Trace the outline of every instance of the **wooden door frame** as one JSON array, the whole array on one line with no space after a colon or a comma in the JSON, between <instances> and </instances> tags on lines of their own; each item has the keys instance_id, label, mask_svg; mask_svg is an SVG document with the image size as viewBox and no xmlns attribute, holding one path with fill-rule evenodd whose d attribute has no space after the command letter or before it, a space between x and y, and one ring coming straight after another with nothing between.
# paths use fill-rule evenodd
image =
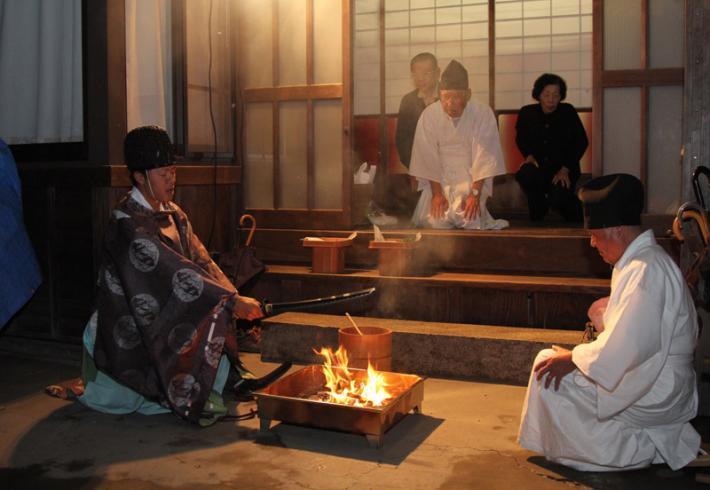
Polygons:
<instances>
[{"instance_id":1,"label":"wooden door frame","mask_svg":"<svg viewBox=\"0 0 710 490\"><path fill-rule=\"evenodd\" d=\"M641 68L635 69L608 70L604 69L604 0L593 0L593 158L593 176L603 175L603 117L604 89L609 88L631 87L640 88L641 105L640 114L640 141L639 154L640 160L639 177L643 184L647 186L648 159L649 90L654 86L684 86L685 67L657 68L650 68L648 51L649 33L649 0L641 0L640 59Z\"/></svg>"},{"instance_id":2,"label":"wooden door frame","mask_svg":"<svg viewBox=\"0 0 710 490\"><path fill-rule=\"evenodd\" d=\"M247 103L272 102L273 180L274 209L244 207L247 212L255 217L260 227L311 228L349 228L351 224L351 200L352 173L351 166L352 138L352 60L351 50L352 28L352 0L342 0L342 83L314 84L313 71L313 0L306 0L306 85L278 85L279 44L278 23L278 3L274 0L272 4L272 87L247 88L240 90L240 101L242 106ZM314 100L342 100L342 172L341 209L315 209L315 165ZM306 145L307 183L306 209L281 208L279 200L281 193L279 144L279 103L289 101L302 101L306 103L307 111ZM245 145L241 145L240 154L245 160Z\"/></svg>"}]
</instances>

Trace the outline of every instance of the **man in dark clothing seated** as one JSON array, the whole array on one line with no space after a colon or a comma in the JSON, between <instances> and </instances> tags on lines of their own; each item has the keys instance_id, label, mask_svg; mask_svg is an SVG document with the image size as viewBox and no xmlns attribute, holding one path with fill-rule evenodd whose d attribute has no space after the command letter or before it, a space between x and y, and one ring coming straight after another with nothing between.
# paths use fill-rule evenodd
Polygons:
<instances>
[{"instance_id":1,"label":"man in dark clothing seated","mask_svg":"<svg viewBox=\"0 0 710 490\"><path fill-rule=\"evenodd\" d=\"M438 83L440 75L440 70L436 57L428 52L422 52L413 57L410 62L410 70L412 81L415 87L412 91L405 94L401 100L397 118L395 141L400 161L408 169L410 165L413 143L418 121L423 110L432 103L438 100ZM390 224L383 215L384 211L392 212L410 217L418 201L419 192L413 190L412 180L408 174L393 174L385 175L386 161L375 175L375 200L374 207L371 211L369 217L374 224Z\"/></svg>"}]
</instances>

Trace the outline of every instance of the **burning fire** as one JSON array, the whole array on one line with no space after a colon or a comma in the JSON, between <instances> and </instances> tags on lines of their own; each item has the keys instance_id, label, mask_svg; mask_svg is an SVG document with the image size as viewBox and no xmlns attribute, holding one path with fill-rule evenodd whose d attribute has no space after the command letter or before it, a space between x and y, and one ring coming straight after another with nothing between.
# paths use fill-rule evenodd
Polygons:
<instances>
[{"instance_id":1,"label":"burning fire","mask_svg":"<svg viewBox=\"0 0 710 490\"><path fill-rule=\"evenodd\" d=\"M348 369L348 359L346 351L341 345L334 354L330 348L323 348L315 353L324 357L323 371L326 381L327 399L324 401L359 407L383 406L393 395L386 389L387 385L383 374L375 370L368 361L367 377L358 377Z\"/></svg>"}]
</instances>

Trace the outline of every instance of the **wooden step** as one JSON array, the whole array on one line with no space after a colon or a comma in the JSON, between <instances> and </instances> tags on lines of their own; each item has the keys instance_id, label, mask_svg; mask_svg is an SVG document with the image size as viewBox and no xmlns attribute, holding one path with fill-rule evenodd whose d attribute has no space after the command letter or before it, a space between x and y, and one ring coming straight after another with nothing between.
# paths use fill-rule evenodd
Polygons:
<instances>
[{"instance_id":1,"label":"wooden step","mask_svg":"<svg viewBox=\"0 0 710 490\"><path fill-rule=\"evenodd\" d=\"M289 301L326 296L375 286L378 292L361 301L331 305L323 313L342 314L346 311L364 316L434 322L442 322L564 329L581 329L587 320L586 313L589 306L596 299L609 294L609 279L565 277L500 275L453 272L441 272L426 276L402 277L380 276L376 270L349 269L343 274L312 273L309 266L283 265L269 265L259 282L248 294L274 302Z\"/></svg>"},{"instance_id":2,"label":"wooden step","mask_svg":"<svg viewBox=\"0 0 710 490\"><path fill-rule=\"evenodd\" d=\"M413 237L418 231L422 233L421 246L417 249L415 260L425 269L432 271L458 271L493 274L541 275L609 278L611 271L610 266L603 262L596 250L590 246L588 233L580 228L563 228L533 227L529 226L516 226L503 230L476 231L462 230L422 230L410 229L384 230L387 237ZM346 237L353 231L257 229L253 243L258 257L266 263L310 265L312 250L302 246L302 239L309 236L324 237ZM347 248L345 259L346 267L367 269L376 267L378 258L377 251L368 249L369 242L374 238L370 228L360 231L352 246ZM669 238L657 237L660 244L673 255L677 257L676 244Z\"/></svg>"},{"instance_id":3,"label":"wooden step","mask_svg":"<svg viewBox=\"0 0 710 490\"><path fill-rule=\"evenodd\" d=\"M570 349L581 340L582 331L546 330L452 323L409 321L366 317L353 317L360 327L377 326L392 329L392 371L439 377L468 379L522 385L527 383L532 363L538 351L554 344ZM261 348L262 359L266 361L291 361L308 364L322 363L322 358L314 353L312 349L324 346L338 348L338 329L350 326L348 319L341 315L333 315L290 312L263 320Z\"/></svg>"}]
</instances>

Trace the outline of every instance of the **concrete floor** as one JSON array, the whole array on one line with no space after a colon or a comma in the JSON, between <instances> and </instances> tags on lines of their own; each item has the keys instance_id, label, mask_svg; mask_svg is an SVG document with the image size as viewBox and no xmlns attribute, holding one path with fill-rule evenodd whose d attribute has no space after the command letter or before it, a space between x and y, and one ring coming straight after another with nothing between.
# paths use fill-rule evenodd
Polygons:
<instances>
[{"instance_id":1,"label":"concrete floor","mask_svg":"<svg viewBox=\"0 0 710 490\"><path fill-rule=\"evenodd\" d=\"M107 415L91 411L78 404L51 398L43 394L43 386L77 375L76 368L0 354L0 489L39 488L97 488L120 489L201 488L426 489L443 488L520 489L595 488L703 488L694 481L696 470L671 471L663 464L646 470L614 474L582 473L547 463L543 458L516 445L516 435L524 391L523 387L434 379L426 380L423 414L408 416L386 434L383 449L370 448L365 437L275 423L267 436L258 434L258 420L221 422L207 429L196 428L172 416ZM244 361L259 374L272 366L260 362L255 354L247 354ZM248 411L250 404L237 407L240 412Z\"/></svg>"}]
</instances>

